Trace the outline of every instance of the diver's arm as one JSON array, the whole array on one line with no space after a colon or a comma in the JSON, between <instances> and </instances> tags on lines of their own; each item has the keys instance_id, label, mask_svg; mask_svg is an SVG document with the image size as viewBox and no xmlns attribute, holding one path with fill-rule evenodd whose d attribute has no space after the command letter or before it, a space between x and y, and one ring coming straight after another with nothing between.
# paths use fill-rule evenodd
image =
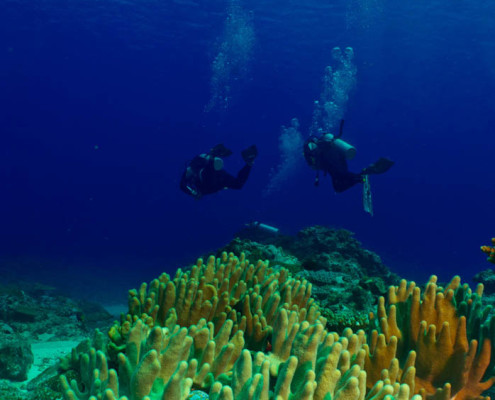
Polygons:
<instances>
[{"instance_id":1,"label":"diver's arm","mask_svg":"<svg viewBox=\"0 0 495 400\"><path fill-rule=\"evenodd\" d=\"M190 180L189 181L186 177L186 172L184 172L180 182L180 189L187 194L192 196L196 198L200 198L202 196L201 195L197 189L195 184Z\"/></svg>"},{"instance_id":2,"label":"diver's arm","mask_svg":"<svg viewBox=\"0 0 495 400\"><path fill-rule=\"evenodd\" d=\"M184 191L188 194L192 196L197 199L198 199L202 196L201 195L197 190L192 187L187 185L186 187L185 185L185 189Z\"/></svg>"}]
</instances>

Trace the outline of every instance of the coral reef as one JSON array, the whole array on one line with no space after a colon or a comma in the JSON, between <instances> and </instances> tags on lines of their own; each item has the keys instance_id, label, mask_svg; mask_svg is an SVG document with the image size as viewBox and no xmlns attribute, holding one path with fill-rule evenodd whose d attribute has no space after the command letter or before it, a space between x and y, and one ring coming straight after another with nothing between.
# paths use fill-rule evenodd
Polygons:
<instances>
[{"instance_id":1,"label":"coral reef","mask_svg":"<svg viewBox=\"0 0 495 400\"><path fill-rule=\"evenodd\" d=\"M173 280L167 274L163 274L148 285L142 284L139 290L129 291L129 312L121 322L120 326L128 330L129 323L141 317L149 326L160 326L172 329L177 325L184 326L198 323L202 318L214 325L214 334L218 333L226 321L230 320L233 324L233 333L242 330L247 338L257 351L264 348L268 336L271 332L270 326L278 310L283 307L304 314L311 323L319 320L320 312L311 296L311 284L304 280L298 280L290 277L287 269L283 268L276 269L268 267L268 263L258 261L256 266L250 264L242 253L240 259L224 252L220 258L210 257L205 264L200 258L196 265L189 271L178 270ZM117 333L120 328L116 327L115 343L119 342L121 335Z\"/></svg>"},{"instance_id":2,"label":"coral reef","mask_svg":"<svg viewBox=\"0 0 495 400\"><path fill-rule=\"evenodd\" d=\"M328 263L339 270L346 270L349 266L347 263L341 264L331 261L332 256L342 260L352 261L358 271L357 274L377 277L381 277L386 284L392 284L398 282L398 277L394 274L382 263L380 258L377 254L362 248L360 243L353 237L353 233L344 229L333 229L321 226L313 226L303 229L298 233L291 250L293 254L302 260L304 269L321 269L328 268Z\"/></svg>"},{"instance_id":3,"label":"coral reef","mask_svg":"<svg viewBox=\"0 0 495 400\"><path fill-rule=\"evenodd\" d=\"M449 400L482 400L495 381L495 318L483 295L482 283L472 290L457 277L442 287L433 275L422 291L414 282L399 281L381 262L378 256L362 248L349 231L313 227L301 231L297 237L276 236L261 244L243 237L233 241L227 246L240 252L239 257L225 252L179 271L172 277L164 273L149 283L129 291L127 313L111 326L96 330L93 338L84 340L68 354L23 387L29 391L15 391L13 386L0 381L0 395L2 399L130 400L246 400ZM23 332L23 327L36 322L38 316L19 306L30 302L13 301L12 295L4 301L3 316L11 318L11 325L2 325L7 334ZM243 248L252 256L261 256L261 260L251 264ZM76 306L74 319L84 328ZM364 311L374 309L368 317Z\"/></svg>"},{"instance_id":4,"label":"coral reef","mask_svg":"<svg viewBox=\"0 0 495 400\"><path fill-rule=\"evenodd\" d=\"M270 268L265 261L252 265L243 257L224 253L219 259L210 257L205 264L201 260L187 272L179 270L173 280L167 274L129 293L129 312L108 333L107 343L98 331L91 345L76 350L61 362L60 367L75 374L73 380L65 375L60 378L66 400L109 399L147 400L151 399L184 400L192 394L215 400L240 399L267 400L396 399L482 399L482 393L494 383L495 377L486 374L491 363L491 339L485 336L481 342L467 337L482 331L483 318L470 318L474 315L487 316L481 307L482 287L474 293L456 277L444 288L438 286L433 276L423 293L415 284L403 281L389 289L387 301L381 297L368 331L347 329L340 335L325 328L326 322L311 295L311 284L294 277L284 268Z\"/></svg>"},{"instance_id":5,"label":"coral reef","mask_svg":"<svg viewBox=\"0 0 495 400\"><path fill-rule=\"evenodd\" d=\"M378 297L386 294L388 285L398 284L400 278L391 272L381 261L378 255L362 247L349 231L341 229L333 229L321 226L313 226L301 230L295 237L279 235L275 236L256 229L245 229L238 233L238 237L221 250L236 253L245 252L247 258L268 260L273 265L283 266L300 278L305 279L312 284L312 296L318 301L322 313L328 320L327 328L341 333L346 326L358 329L366 326L368 314L374 309Z\"/></svg>"}]
</instances>

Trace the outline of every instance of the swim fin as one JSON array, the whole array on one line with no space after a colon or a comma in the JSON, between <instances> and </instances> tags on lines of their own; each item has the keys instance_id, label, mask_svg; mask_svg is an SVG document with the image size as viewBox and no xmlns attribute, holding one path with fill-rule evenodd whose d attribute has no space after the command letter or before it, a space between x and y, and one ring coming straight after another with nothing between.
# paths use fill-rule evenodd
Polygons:
<instances>
[{"instance_id":1,"label":"swim fin","mask_svg":"<svg viewBox=\"0 0 495 400\"><path fill-rule=\"evenodd\" d=\"M218 144L212 148L209 153L211 156L216 157L224 158L230 156L232 153L232 151L224 146L223 144Z\"/></svg>"},{"instance_id":2,"label":"swim fin","mask_svg":"<svg viewBox=\"0 0 495 400\"><path fill-rule=\"evenodd\" d=\"M377 174L381 174L387 172L394 164L394 162L387 158L382 157L374 163L365 168L361 173L362 175Z\"/></svg>"},{"instance_id":3,"label":"swim fin","mask_svg":"<svg viewBox=\"0 0 495 400\"><path fill-rule=\"evenodd\" d=\"M246 163L247 164L251 166L253 165L254 161L258 154L258 151L256 145L253 145L243 150L241 154L243 159Z\"/></svg>"}]
</instances>

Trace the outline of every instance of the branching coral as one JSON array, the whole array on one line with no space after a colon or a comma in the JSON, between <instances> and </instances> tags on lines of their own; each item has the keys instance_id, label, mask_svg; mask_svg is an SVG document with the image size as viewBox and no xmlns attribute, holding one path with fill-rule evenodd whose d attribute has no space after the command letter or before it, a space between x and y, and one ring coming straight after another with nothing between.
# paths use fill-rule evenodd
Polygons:
<instances>
[{"instance_id":1,"label":"branching coral","mask_svg":"<svg viewBox=\"0 0 495 400\"><path fill-rule=\"evenodd\" d=\"M188 272L178 271L173 281L166 273L150 284L130 292L129 313L108 331L109 343L103 347L100 333L96 336L95 347L75 352L65 360L64 367L79 370L80 381L62 379L66 400L128 399L133 400L185 400L192 389L202 389L213 400L352 400L418 400L422 398L467 400L482 399L481 394L495 382L487 371L491 361L491 342L488 328L479 328L486 313L481 306L482 286L474 293L456 277L444 288L438 287L433 276L423 293L415 284L402 281L399 286L390 288L386 307L384 298L380 299L376 316L371 316L372 329L368 335L362 330L354 332L349 328L340 335L327 331L325 321L311 297L311 285L291 277L287 270L270 268L266 263L249 264L245 258L224 254L219 259L209 258L205 265L201 260ZM469 332L484 336L479 341L469 337Z\"/></svg>"},{"instance_id":2,"label":"branching coral","mask_svg":"<svg viewBox=\"0 0 495 400\"><path fill-rule=\"evenodd\" d=\"M289 321L286 309L280 309L280 331L275 334L280 338L289 329L292 334L284 349L289 349L288 355L279 348L272 353L252 352L243 348L243 343L232 340L226 342L227 334L207 342L213 333L213 326L204 320L189 329L176 327L172 333L166 328L150 328L139 319L134 323L128 335L125 353L120 353L118 359L118 375L103 352L92 349L80 359L88 359L81 366L81 382L71 381L61 377L66 400L106 399L153 400L185 400L192 387L209 390L210 399L295 400L320 400L333 399L346 400L383 399L387 396L393 396L403 400L409 400L411 391L407 385L394 385L386 381L379 381L366 395L366 373L363 369L364 351L361 347L364 340L364 331L359 334L349 333L346 337L326 332L321 323L300 322L297 318L291 327L282 321ZM272 369L272 360L278 351L279 368Z\"/></svg>"},{"instance_id":3,"label":"branching coral","mask_svg":"<svg viewBox=\"0 0 495 400\"><path fill-rule=\"evenodd\" d=\"M122 330L127 331L132 322L139 318L145 321L148 326L172 327L176 325L187 326L198 323L201 318L213 323L216 334L227 320L234 321L233 331L242 330L252 349L264 350L277 311L282 308L299 312L308 322L325 321L311 296L311 284L290 277L288 271L284 268L274 269L269 267L267 263L260 261L254 266L245 259L242 253L239 259L232 254L223 253L221 258L210 257L206 264L200 259L190 271L184 272L179 269L173 280L165 273L148 285L143 283L139 290L130 290L129 295L129 312L120 325L115 327L111 335L112 339L117 345L121 344Z\"/></svg>"}]
</instances>

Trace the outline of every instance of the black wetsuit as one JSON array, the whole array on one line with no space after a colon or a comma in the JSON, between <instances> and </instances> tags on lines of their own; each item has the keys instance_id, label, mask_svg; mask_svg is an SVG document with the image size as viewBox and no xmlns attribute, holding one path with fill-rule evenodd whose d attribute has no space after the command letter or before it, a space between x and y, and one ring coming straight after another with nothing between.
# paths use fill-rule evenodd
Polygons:
<instances>
[{"instance_id":1,"label":"black wetsuit","mask_svg":"<svg viewBox=\"0 0 495 400\"><path fill-rule=\"evenodd\" d=\"M195 157L188 165L182 175L180 186L181 190L194 197L199 198L203 195L214 193L224 189L241 189L247 181L251 170L251 166L247 164L238 172L237 176L233 176L223 169L217 170L214 169L214 157L204 154Z\"/></svg>"},{"instance_id":2,"label":"black wetsuit","mask_svg":"<svg viewBox=\"0 0 495 400\"><path fill-rule=\"evenodd\" d=\"M350 188L356 184L363 182L363 173L355 173L348 170L347 160L344 153L331 141L322 139L312 135L304 144L304 155L307 162L313 169L320 170L327 173L331 176L333 186L336 192L342 192ZM310 146L311 142L314 146Z\"/></svg>"}]
</instances>

